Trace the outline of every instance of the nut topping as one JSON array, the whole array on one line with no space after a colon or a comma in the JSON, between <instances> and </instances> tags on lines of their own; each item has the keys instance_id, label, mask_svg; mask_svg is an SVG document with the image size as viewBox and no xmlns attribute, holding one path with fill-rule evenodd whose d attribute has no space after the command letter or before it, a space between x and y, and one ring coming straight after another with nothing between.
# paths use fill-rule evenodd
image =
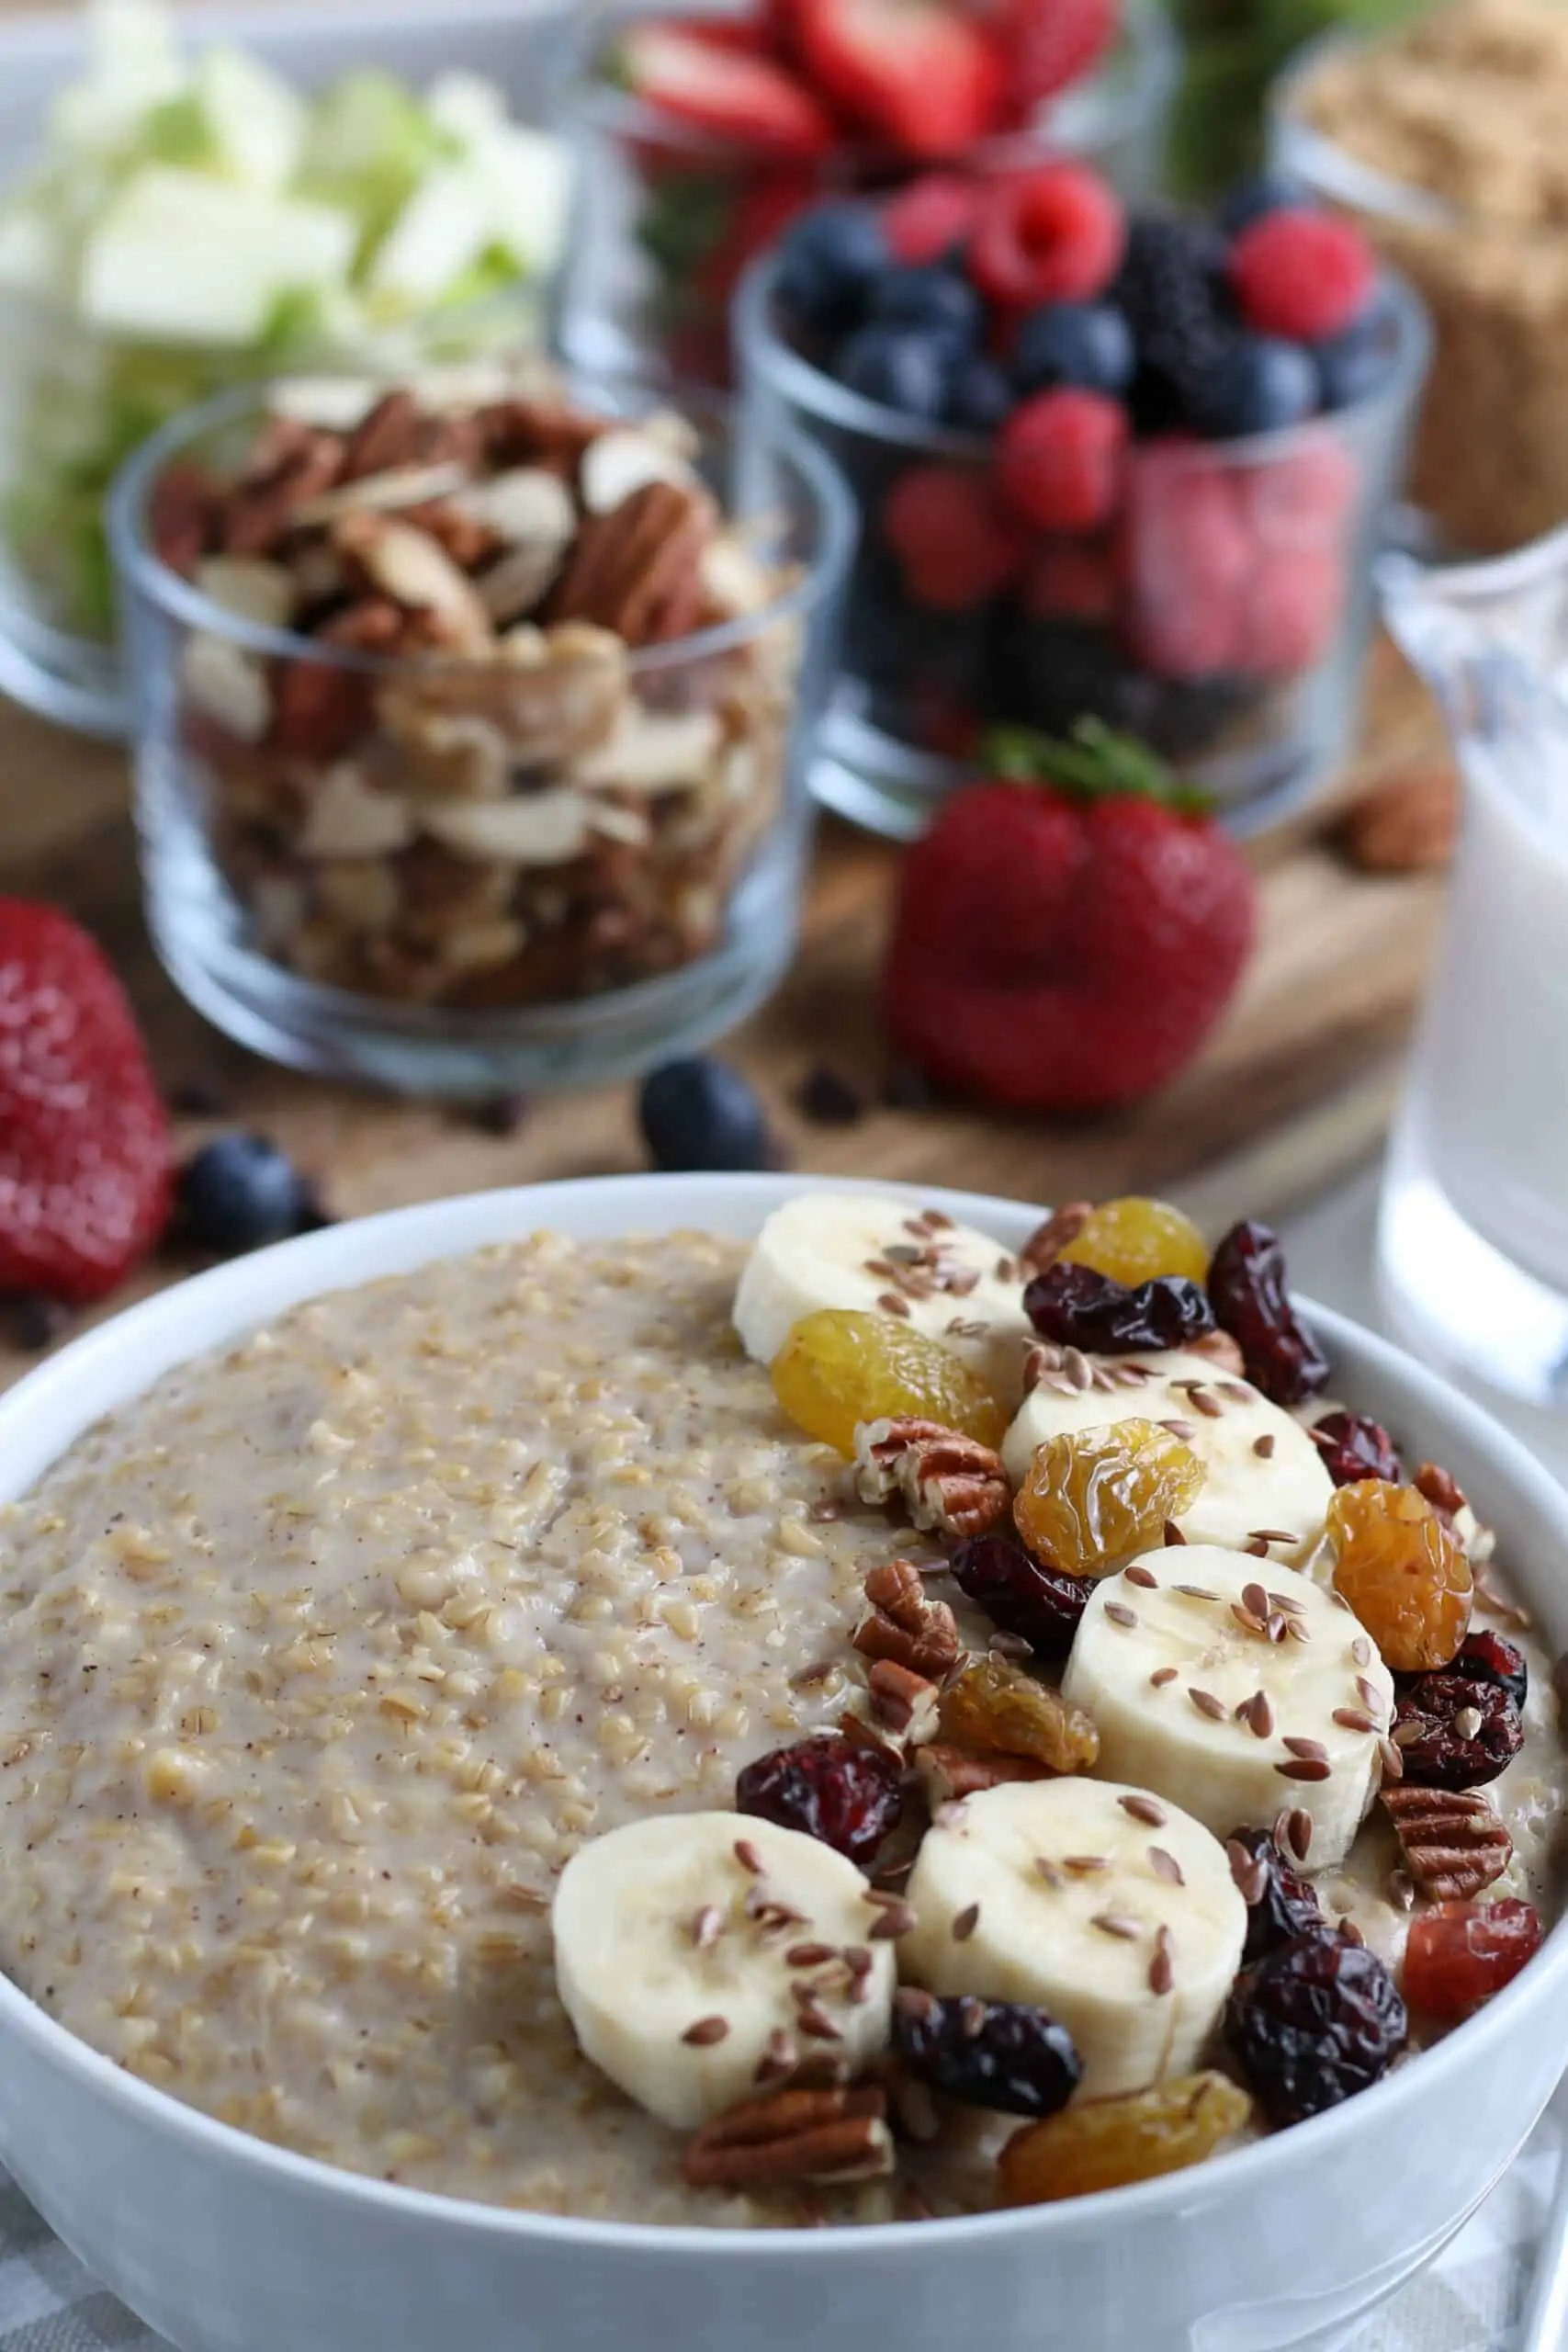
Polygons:
<instances>
[{"instance_id":1,"label":"nut topping","mask_svg":"<svg viewBox=\"0 0 1568 2352\"><path fill-rule=\"evenodd\" d=\"M999 1454L977 1441L930 1420L906 1418L863 1424L855 1433L858 1491L866 1501L881 1502L898 1493L904 1498L914 1527L965 1537L986 1533L1008 1513L1011 1490Z\"/></svg>"},{"instance_id":2,"label":"nut topping","mask_svg":"<svg viewBox=\"0 0 1568 2352\"><path fill-rule=\"evenodd\" d=\"M825 2184L862 2181L886 2176L894 2169L894 2151L886 2119L886 2093L879 2085L817 2089L788 2088L741 2102L709 2122L688 2142L682 2159L683 2178L694 2188L749 2188L798 2182Z\"/></svg>"},{"instance_id":3,"label":"nut topping","mask_svg":"<svg viewBox=\"0 0 1568 2352\"><path fill-rule=\"evenodd\" d=\"M1402 1783L1383 1785L1381 1801L1396 1831L1407 1872L1423 1893L1437 1901L1469 1900L1498 1878L1511 1860L1513 1848L1510 1834L1485 1797L1478 1792L1450 1792Z\"/></svg>"}]
</instances>

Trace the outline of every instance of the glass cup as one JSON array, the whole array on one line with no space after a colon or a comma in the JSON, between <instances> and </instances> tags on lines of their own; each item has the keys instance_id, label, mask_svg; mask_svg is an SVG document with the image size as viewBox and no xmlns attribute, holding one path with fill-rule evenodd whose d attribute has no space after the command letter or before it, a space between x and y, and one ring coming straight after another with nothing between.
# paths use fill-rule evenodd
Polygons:
<instances>
[{"instance_id":1,"label":"glass cup","mask_svg":"<svg viewBox=\"0 0 1568 2352\"><path fill-rule=\"evenodd\" d=\"M807 770L829 680L834 613L852 548L853 512L829 461L810 445L739 452L720 403L700 414L697 467L774 580L740 618L629 651L604 629L560 631L492 660L378 656L244 620L160 561L149 535L150 502L166 469L192 460L223 478L254 437L264 397L243 390L175 420L138 451L116 481L108 518L134 706L137 815L149 927L175 983L220 1029L276 1061L416 1092L468 1097L622 1079L735 1025L770 992L790 963L811 828ZM633 418L652 403L601 385L571 388L588 406Z\"/></svg>"},{"instance_id":2,"label":"glass cup","mask_svg":"<svg viewBox=\"0 0 1568 2352\"><path fill-rule=\"evenodd\" d=\"M1211 793L1240 831L1261 827L1306 799L1348 752L1358 722L1363 662L1373 621L1371 564L1396 488L1427 356L1428 335L1420 303L1392 276L1382 288L1388 367L1378 390L1359 403L1292 429L1222 444L1151 440L1134 447L1112 526L1077 538L1014 526L998 539L995 570L957 586L948 567L912 564L903 523L905 485L939 469L969 483L977 517L992 507L989 443L906 418L852 393L790 346L775 316L772 256L749 274L736 311L750 433L759 446L804 432L829 452L860 503L863 526L846 614L840 679L824 729L813 783L821 801L857 822L898 840L916 837L947 793L967 777L990 730L1018 725L1059 737L1087 715L1139 736Z\"/></svg>"},{"instance_id":3,"label":"glass cup","mask_svg":"<svg viewBox=\"0 0 1568 2352\"><path fill-rule=\"evenodd\" d=\"M578 217L566 267L560 316L563 349L576 366L727 386L732 375L731 308L743 271L796 214L828 196L889 187L924 169L848 145L818 164L781 164L676 121L606 79L604 65L630 16L613 17L577 90L574 115L578 156ZM1150 195L1162 180L1167 120L1179 76L1180 49L1158 0L1128 0L1122 42L1100 70L1052 105L1036 130L985 141L953 167L987 173L1067 156L1090 164L1130 198Z\"/></svg>"}]
</instances>

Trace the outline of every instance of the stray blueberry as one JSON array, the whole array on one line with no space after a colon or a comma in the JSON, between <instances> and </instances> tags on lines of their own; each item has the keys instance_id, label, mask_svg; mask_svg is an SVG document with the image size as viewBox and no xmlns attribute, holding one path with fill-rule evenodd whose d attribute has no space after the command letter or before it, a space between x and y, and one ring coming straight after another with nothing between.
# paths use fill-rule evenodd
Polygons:
<instances>
[{"instance_id":1,"label":"stray blueberry","mask_svg":"<svg viewBox=\"0 0 1568 2352\"><path fill-rule=\"evenodd\" d=\"M831 1126L853 1125L865 1114L865 1101L859 1090L844 1075L826 1065L817 1065L807 1075L795 1091L795 1102L803 1116L817 1125Z\"/></svg>"},{"instance_id":2,"label":"stray blueberry","mask_svg":"<svg viewBox=\"0 0 1568 2352\"><path fill-rule=\"evenodd\" d=\"M72 1320L71 1310L62 1302L38 1293L17 1293L5 1302L5 1336L17 1350L29 1353L41 1352L64 1334Z\"/></svg>"},{"instance_id":3,"label":"stray blueberry","mask_svg":"<svg viewBox=\"0 0 1568 2352\"><path fill-rule=\"evenodd\" d=\"M1295 345L1266 336L1238 335L1229 339L1215 359L1202 370L1190 390L1190 419L1208 438L1232 438L1283 429L1300 423L1317 412L1319 374L1310 355Z\"/></svg>"},{"instance_id":4,"label":"stray blueberry","mask_svg":"<svg viewBox=\"0 0 1568 2352\"><path fill-rule=\"evenodd\" d=\"M1246 177L1233 187L1217 209L1216 224L1226 236L1235 237L1255 222L1278 210L1302 208L1304 194L1301 187L1282 173L1266 172Z\"/></svg>"},{"instance_id":5,"label":"stray blueberry","mask_svg":"<svg viewBox=\"0 0 1568 2352\"><path fill-rule=\"evenodd\" d=\"M703 1057L691 1057L664 1065L643 1080L638 1102L639 1125L655 1167L665 1171L742 1171L766 1169L772 1161L771 1140L761 1103L748 1080L729 1065Z\"/></svg>"},{"instance_id":6,"label":"stray blueberry","mask_svg":"<svg viewBox=\"0 0 1568 2352\"><path fill-rule=\"evenodd\" d=\"M263 1136L235 1132L220 1137L201 1148L184 1166L178 1182L175 1227L179 1239L220 1256L232 1256L270 1244L326 1222L311 1189L279 1147Z\"/></svg>"},{"instance_id":7,"label":"stray blueberry","mask_svg":"<svg viewBox=\"0 0 1568 2352\"><path fill-rule=\"evenodd\" d=\"M869 324L854 333L835 355L834 372L849 390L877 404L921 420L935 421L942 415L946 405L953 356L948 344L939 334Z\"/></svg>"},{"instance_id":8,"label":"stray blueberry","mask_svg":"<svg viewBox=\"0 0 1568 2352\"><path fill-rule=\"evenodd\" d=\"M885 270L871 285L867 308L869 323L929 334L947 343L955 355L974 350L984 325L984 306L976 289L963 277L939 266L898 266Z\"/></svg>"},{"instance_id":9,"label":"stray blueberry","mask_svg":"<svg viewBox=\"0 0 1568 2352\"><path fill-rule=\"evenodd\" d=\"M947 421L957 428L988 437L999 431L1012 412L1016 400L1007 374L992 360L977 355L961 362L953 373L948 394Z\"/></svg>"},{"instance_id":10,"label":"stray blueberry","mask_svg":"<svg viewBox=\"0 0 1568 2352\"><path fill-rule=\"evenodd\" d=\"M838 335L860 322L872 284L888 266L889 254L876 214L864 206L846 202L826 205L804 216L790 228L780 247L774 297L796 328Z\"/></svg>"},{"instance_id":11,"label":"stray blueberry","mask_svg":"<svg viewBox=\"0 0 1568 2352\"><path fill-rule=\"evenodd\" d=\"M1329 412L1347 409L1375 394L1387 379L1392 357L1388 316L1381 305L1375 304L1341 334L1314 345L1312 355L1318 372L1320 404Z\"/></svg>"},{"instance_id":12,"label":"stray blueberry","mask_svg":"<svg viewBox=\"0 0 1568 2352\"><path fill-rule=\"evenodd\" d=\"M478 1100L468 1106L468 1122L480 1132L500 1138L511 1137L518 1132L525 1122L530 1105L528 1097L521 1091L513 1091Z\"/></svg>"},{"instance_id":13,"label":"stray blueberry","mask_svg":"<svg viewBox=\"0 0 1568 2352\"><path fill-rule=\"evenodd\" d=\"M1025 317L1019 331L1012 361L1013 379L1019 390L1028 395L1063 386L1087 390L1118 399L1131 383L1136 360L1132 330L1123 313L1110 305L1063 301L1033 311Z\"/></svg>"}]
</instances>

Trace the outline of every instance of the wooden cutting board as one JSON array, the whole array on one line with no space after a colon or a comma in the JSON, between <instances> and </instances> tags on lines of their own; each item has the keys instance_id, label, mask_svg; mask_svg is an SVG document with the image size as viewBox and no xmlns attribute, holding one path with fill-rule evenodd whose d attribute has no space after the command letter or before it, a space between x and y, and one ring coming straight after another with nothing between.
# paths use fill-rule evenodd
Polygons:
<instances>
[{"instance_id":1,"label":"wooden cutting board","mask_svg":"<svg viewBox=\"0 0 1568 2352\"><path fill-rule=\"evenodd\" d=\"M1398 1059L1424 982L1444 892L1433 877L1371 878L1350 874L1325 842L1319 830L1273 838L1256 851L1264 891L1260 947L1239 998L1201 1062L1160 1099L1116 1117L1066 1125L994 1117L945 1105L912 1110L886 1107L886 1057L875 1033L872 995L898 854L835 824L824 827L797 966L784 991L725 1047L763 1090L791 1162L803 1169L965 1187L1040 1201L1151 1189L1177 1197L1215 1231L1242 1213L1276 1216L1355 1166L1377 1147L1394 1094ZM0 706L0 890L49 897L65 905L104 939L127 979L170 1092L205 1089L223 1106L217 1116L180 1120L182 1143L235 1123L269 1131L316 1177L333 1213L349 1216L468 1189L637 1168L642 1163L628 1088L539 1100L512 1134L483 1133L472 1117L292 1076L228 1045L182 1003L155 964L141 925L124 759ZM1336 797L1341 801L1379 774L1443 758L1439 728L1427 697L1388 647L1373 655L1367 750ZM871 1106L853 1125L812 1126L791 1102L803 1076L822 1062L853 1081ZM175 1277L183 1267L149 1268L112 1306ZM30 1359L0 1340L0 1385Z\"/></svg>"}]
</instances>

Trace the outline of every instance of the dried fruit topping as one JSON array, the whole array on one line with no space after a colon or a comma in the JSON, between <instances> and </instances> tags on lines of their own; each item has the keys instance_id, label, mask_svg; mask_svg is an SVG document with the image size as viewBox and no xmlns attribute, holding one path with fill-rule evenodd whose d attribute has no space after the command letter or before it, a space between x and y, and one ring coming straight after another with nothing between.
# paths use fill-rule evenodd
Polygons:
<instances>
[{"instance_id":1,"label":"dried fruit topping","mask_svg":"<svg viewBox=\"0 0 1568 2352\"><path fill-rule=\"evenodd\" d=\"M942 1691L940 1702L940 1729L942 1740L961 1747L1034 1759L1063 1774L1091 1769L1099 1756L1099 1734L1090 1716L1064 1700L1061 1693L1006 1661L989 1657L969 1661Z\"/></svg>"},{"instance_id":2,"label":"dried fruit topping","mask_svg":"<svg viewBox=\"0 0 1568 2352\"><path fill-rule=\"evenodd\" d=\"M1514 1978L1540 1948L1544 1932L1535 1906L1511 1898L1483 1907L1458 1902L1442 1904L1421 1915L1411 1925L1404 1957L1404 1994L1411 2007L1435 2021L1452 2025L1469 2017Z\"/></svg>"},{"instance_id":3,"label":"dried fruit topping","mask_svg":"<svg viewBox=\"0 0 1568 2352\"><path fill-rule=\"evenodd\" d=\"M1243 1956L1244 1964L1251 1966L1296 1936L1324 1928L1323 1917L1314 1889L1292 1867L1270 1830L1246 1826L1235 1831L1226 1842L1233 1877L1248 1907L1248 1923Z\"/></svg>"},{"instance_id":4,"label":"dried fruit topping","mask_svg":"<svg viewBox=\"0 0 1568 2352\"><path fill-rule=\"evenodd\" d=\"M895 1760L832 1734L776 1750L743 1768L737 1781L737 1809L813 1837L861 1865L868 1864L901 1817L904 1805L900 1772Z\"/></svg>"},{"instance_id":5,"label":"dried fruit topping","mask_svg":"<svg viewBox=\"0 0 1568 2352\"><path fill-rule=\"evenodd\" d=\"M1329 1366L1310 1332L1299 1320L1288 1295L1283 1253L1276 1234L1261 1223L1245 1221L1233 1227L1217 1247L1208 1274L1208 1294L1218 1323L1236 1339L1243 1351L1248 1378L1277 1404L1293 1405L1321 1392L1329 1376Z\"/></svg>"},{"instance_id":6,"label":"dried fruit topping","mask_svg":"<svg viewBox=\"0 0 1568 2352\"><path fill-rule=\"evenodd\" d=\"M1456 1672L1423 1675L1398 1700L1392 1736L1400 1750L1404 1782L1453 1792L1484 1785L1503 1772L1523 1745L1523 1728L1518 1710L1507 1691L1497 1684Z\"/></svg>"},{"instance_id":7,"label":"dried fruit topping","mask_svg":"<svg viewBox=\"0 0 1568 2352\"><path fill-rule=\"evenodd\" d=\"M1122 1559L1159 1542L1165 1522L1179 1520L1194 1505L1207 1476L1202 1463L1184 1442L1155 1423L1134 1418L1108 1426L1062 1433L1036 1449L1027 1477L1014 1499L1014 1517L1021 1533L1032 1551L1073 1574L1105 1575Z\"/></svg>"},{"instance_id":8,"label":"dried fruit topping","mask_svg":"<svg viewBox=\"0 0 1568 2352\"><path fill-rule=\"evenodd\" d=\"M1327 1528L1338 1550L1333 1582L1377 1645L1387 1665L1398 1673L1449 1667L1468 1633L1472 1601L1472 1575L1462 1547L1416 1489L1373 1479L1339 1488L1330 1505Z\"/></svg>"},{"instance_id":9,"label":"dried fruit topping","mask_svg":"<svg viewBox=\"0 0 1568 2352\"><path fill-rule=\"evenodd\" d=\"M1131 1288L1091 1268L1059 1260L1027 1286L1022 1305L1036 1330L1046 1340L1100 1353L1176 1350L1213 1331L1215 1318L1204 1292L1193 1281L1163 1275Z\"/></svg>"},{"instance_id":10,"label":"dried fruit topping","mask_svg":"<svg viewBox=\"0 0 1568 2352\"><path fill-rule=\"evenodd\" d=\"M894 2047L908 2072L935 2090L969 2105L1032 2118L1050 2117L1065 2106L1081 2081L1082 2065L1070 2033L1043 2008L1021 2004L986 2002L971 1996L940 1999L910 1986L898 1994L894 2020Z\"/></svg>"},{"instance_id":11,"label":"dried fruit topping","mask_svg":"<svg viewBox=\"0 0 1568 2352\"><path fill-rule=\"evenodd\" d=\"M1091 1209L1075 1236L1064 1242L1057 1254L1062 1261L1088 1267L1131 1287L1162 1276L1203 1284L1210 1255L1200 1230L1182 1211L1158 1199L1132 1196L1105 1202Z\"/></svg>"},{"instance_id":12,"label":"dried fruit topping","mask_svg":"<svg viewBox=\"0 0 1568 2352\"><path fill-rule=\"evenodd\" d=\"M1343 1487L1373 1478L1397 1484L1404 1480L1404 1469L1392 1439L1381 1424L1365 1416L1339 1410L1326 1416L1309 1431L1335 1486Z\"/></svg>"},{"instance_id":13,"label":"dried fruit topping","mask_svg":"<svg viewBox=\"0 0 1568 2352\"><path fill-rule=\"evenodd\" d=\"M1116 2098L1077 2102L1058 2115L1016 2133L1000 2154L1001 2190L1009 2202L1019 2205L1056 2200L1123 2186L1173 2172L1204 2161L1249 2120L1252 2101L1233 2082L1218 2073L1207 2072Z\"/></svg>"},{"instance_id":14,"label":"dried fruit topping","mask_svg":"<svg viewBox=\"0 0 1568 2352\"><path fill-rule=\"evenodd\" d=\"M968 1537L986 1532L1007 1515L1011 1491L1000 1455L978 1441L929 1420L907 1417L862 1424L855 1433L856 1487L863 1499L878 1503L900 1495L915 1528Z\"/></svg>"},{"instance_id":15,"label":"dried fruit topping","mask_svg":"<svg viewBox=\"0 0 1568 2352\"><path fill-rule=\"evenodd\" d=\"M774 1392L783 1409L799 1427L852 1458L859 1424L913 1417L939 1423L991 1447L999 1444L1008 1419L1004 1408L981 1378L952 1350L903 1324L891 1313L824 1308L795 1324L770 1369Z\"/></svg>"},{"instance_id":16,"label":"dried fruit topping","mask_svg":"<svg viewBox=\"0 0 1568 2352\"><path fill-rule=\"evenodd\" d=\"M1476 1791L1439 1792L1401 1782L1383 1786L1382 1803L1394 1827L1407 1871L1420 1891L1439 1902L1471 1899L1495 1882L1508 1866L1513 1851L1511 1835L1484 1795Z\"/></svg>"},{"instance_id":17,"label":"dried fruit topping","mask_svg":"<svg viewBox=\"0 0 1568 2352\"><path fill-rule=\"evenodd\" d=\"M1465 1638L1449 1670L1475 1681L1490 1683L1507 1692L1517 1707L1523 1709L1528 1696L1529 1679L1526 1658L1519 1646L1494 1630L1474 1630Z\"/></svg>"},{"instance_id":18,"label":"dried fruit topping","mask_svg":"<svg viewBox=\"0 0 1568 2352\"><path fill-rule=\"evenodd\" d=\"M1090 1581L1037 1561L1008 1536L993 1533L960 1544L951 1556L952 1572L960 1590L984 1611L997 1628L1026 1641L1038 1657L1066 1658L1093 1589Z\"/></svg>"},{"instance_id":19,"label":"dried fruit topping","mask_svg":"<svg viewBox=\"0 0 1568 2352\"><path fill-rule=\"evenodd\" d=\"M1250 2086L1272 2124L1285 2126L1333 2107L1378 2080L1407 2041L1408 2023L1404 2004L1388 1970L1371 1950L1344 1933L1319 1929L1296 1936L1236 1980L1227 2010L1227 2036Z\"/></svg>"}]
</instances>

